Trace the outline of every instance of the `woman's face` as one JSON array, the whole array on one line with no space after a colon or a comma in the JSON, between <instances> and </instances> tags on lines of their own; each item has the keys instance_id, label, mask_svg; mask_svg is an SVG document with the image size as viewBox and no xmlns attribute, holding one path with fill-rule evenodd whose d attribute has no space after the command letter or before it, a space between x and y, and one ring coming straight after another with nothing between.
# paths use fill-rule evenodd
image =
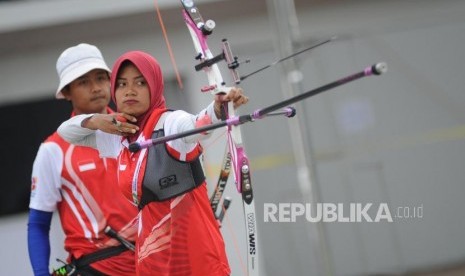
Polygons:
<instances>
[{"instance_id":1,"label":"woman's face","mask_svg":"<svg viewBox=\"0 0 465 276\"><path fill-rule=\"evenodd\" d=\"M148 85L145 79L140 72L134 65L132 62L124 65L119 71L116 81L115 96L118 112L126 113L136 117L143 115L150 108L150 93Z\"/></svg>"}]
</instances>

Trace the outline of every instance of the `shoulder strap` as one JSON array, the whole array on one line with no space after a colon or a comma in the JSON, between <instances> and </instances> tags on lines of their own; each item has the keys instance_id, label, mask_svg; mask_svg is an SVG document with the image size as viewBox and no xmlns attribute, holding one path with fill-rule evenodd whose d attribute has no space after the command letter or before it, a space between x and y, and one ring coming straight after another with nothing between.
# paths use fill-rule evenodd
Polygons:
<instances>
[{"instance_id":1,"label":"shoulder strap","mask_svg":"<svg viewBox=\"0 0 465 276\"><path fill-rule=\"evenodd\" d=\"M72 264L76 266L78 268L86 266L92 263L112 257L120 254L129 249L124 245L117 245L119 246L115 246L106 248L84 255L79 258L72 261Z\"/></svg>"}]
</instances>

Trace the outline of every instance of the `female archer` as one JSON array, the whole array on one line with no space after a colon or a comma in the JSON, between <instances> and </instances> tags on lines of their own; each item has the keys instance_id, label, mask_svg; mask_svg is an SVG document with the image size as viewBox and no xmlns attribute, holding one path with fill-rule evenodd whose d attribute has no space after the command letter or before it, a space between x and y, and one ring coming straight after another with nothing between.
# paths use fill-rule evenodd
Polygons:
<instances>
[{"instance_id":1,"label":"female archer","mask_svg":"<svg viewBox=\"0 0 465 276\"><path fill-rule=\"evenodd\" d=\"M111 83L111 95L116 105L118 114L97 114L76 116L65 122L59 127L58 132L64 139L72 143L97 148L102 156L118 156L118 166L117 173L119 185L126 198L139 207L139 229L137 241L136 266L138 275L230 275L230 270L225 251L224 242L209 203L205 179L199 158L202 149L198 141L210 136L207 134L199 134L172 141L133 153L128 148L130 143L173 134L193 129L201 119L210 118L213 122L219 120L222 103L232 101L237 108L249 100L240 89L234 88L222 97L216 97L214 101L196 116L180 110L171 111L166 108L163 92L164 87L161 69L157 61L149 54L138 51L132 51L122 55L116 62L112 70Z\"/></svg>"}]
</instances>

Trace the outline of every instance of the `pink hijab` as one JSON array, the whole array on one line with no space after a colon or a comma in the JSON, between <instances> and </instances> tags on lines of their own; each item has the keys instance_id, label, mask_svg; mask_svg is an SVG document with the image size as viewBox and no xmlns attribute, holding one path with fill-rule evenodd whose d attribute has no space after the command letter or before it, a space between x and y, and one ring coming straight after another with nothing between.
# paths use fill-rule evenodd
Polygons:
<instances>
[{"instance_id":1,"label":"pink hijab","mask_svg":"<svg viewBox=\"0 0 465 276\"><path fill-rule=\"evenodd\" d=\"M139 70L147 82L150 92L150 105L148 111L136 118L138 119L137 124L142 132L148 119L154 110L166 108L165 99L163 95L164 87L162 72L158 61L150 55L141 51L130 51L120 56L116 61L112 69L111 80L111 96L116 105L115 91L117 78L122 64L126 61L132 62ZM130 140L137 139L139 132L137 132L133 137L132 135ZM116 107L117 111L119 111L117 105Z\"/></svg>"}]
</instances>

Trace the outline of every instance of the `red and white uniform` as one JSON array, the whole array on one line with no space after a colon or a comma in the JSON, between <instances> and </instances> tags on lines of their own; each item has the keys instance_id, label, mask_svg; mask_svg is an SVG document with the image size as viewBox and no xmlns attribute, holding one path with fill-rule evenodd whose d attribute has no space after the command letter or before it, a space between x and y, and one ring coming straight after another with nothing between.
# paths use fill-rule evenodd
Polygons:
<instances>
[{"instance_id":1,"label":"red and white uniform","mask_svg":"<svg viewBox=\"0 0 465 276\"><path fill-rule=\"evenodd\" d=\"M108 224L123 237L131 241L135 240L137 229L137 215L138 211L121 193L118 187L116 177L116 158L100 158L97 150L87 147L71 145L55 133L41 144L33 165L31 198L29 207L35 209L48 212L58 210L65 235L65 249L74 259L110 246L120 245L116 240L108 238L103 231ZM128 250L116 256L90 264L95 269L109 275L135 275L134 253Z\"/></svg>"},{"instance_id":2,"label":"red and white uniform","mask_svg":"<svg viewBox=\"0 0 465 276\"><path fill-rule=\"evenodd\" d=\"M175 198L161 202L151 202L144 207L139 214L139 227L137 243L137 256L136 265L138 275L158 275L223 276L231 274L225 251L224 242L209 202L206 185L205 183L193 190ZM135 153L129 152L127 139L116 141L113 135L80 128L80 122L88 116L83 116L74 120L69 120L60 126L59 133L68 140L83 144L94 144L102 153L111 154L118 150L119 156L118 181L123 194L137 205L141 197L141 184L144 176L147 148ZM182 161L189 161L201 154L201 149L197 141L205 135L197 135L168 142L167 149L172 156ZM196 116L180 111L175 111L168 114L164 124L165 136L194 128ZM157 109L150 117L137 141L150 138L159 117L164 110ZM213 111L213 104L199 114L207 113L212 118L216 118Z\"/></svg>"}]
</instances>

